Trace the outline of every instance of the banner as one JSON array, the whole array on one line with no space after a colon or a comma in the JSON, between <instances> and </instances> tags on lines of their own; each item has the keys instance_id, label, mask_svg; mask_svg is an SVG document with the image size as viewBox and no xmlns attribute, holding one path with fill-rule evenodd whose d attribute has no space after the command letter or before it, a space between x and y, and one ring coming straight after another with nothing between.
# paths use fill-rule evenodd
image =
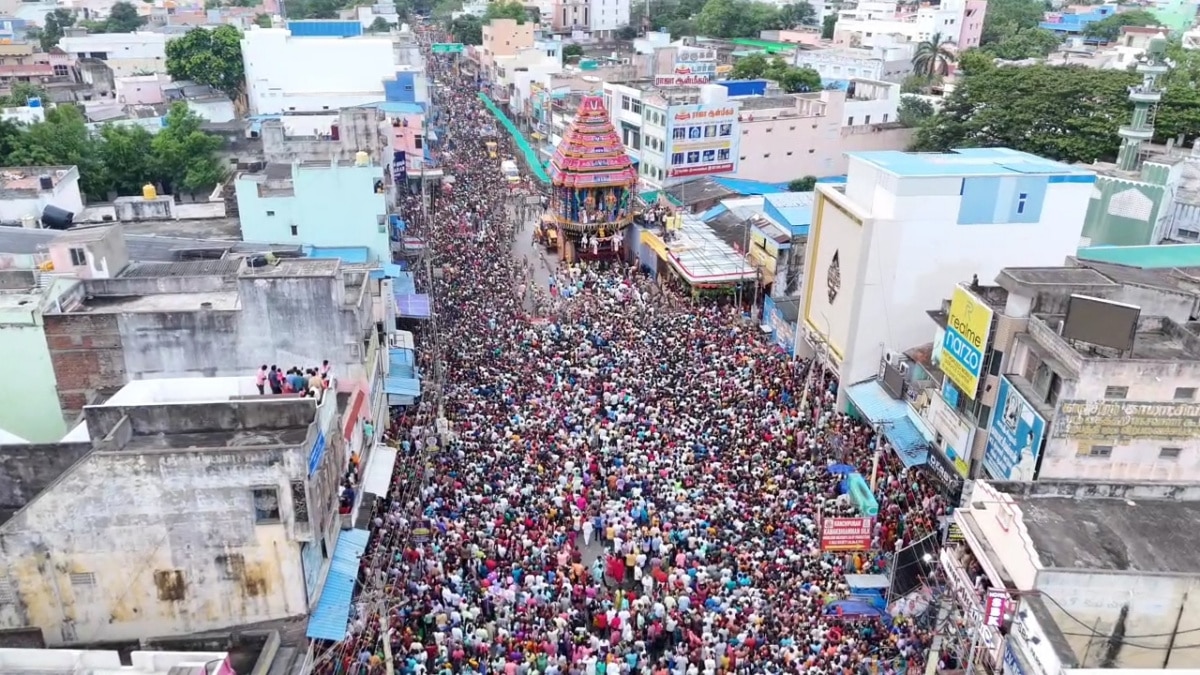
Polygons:
<instances>
[{"instance_id":1,"label":"banner","mask_svg":"<svg viewBox=\"0 0 1200 675\"><path fill-rule=\"evenodd\" d=\"M821 551L857 551L868 550L871 544L873 531L873 519L864 517L823 517L821 523Z\"/></svg>"},{"instance_id":2,"label":"banner","mask_svg":"<svg viewBox=\"0 0 1200 675\"><path fill-rule=\"evenodd\" d=\"M957 286L953 293L942 344L940 368L968 398L975 400L983 372L983 360L990 334L993 311L962 286Z\"/></svg>"},{"instance_id":3,"label":"banner","mask_svg":"<svg viewBox=\"0 0 1200 675\"><path fill-rule=\"evenodd\" d=\"M392 171L395 183L398 184L407 180L407 168L406 153L403 151L395 151L393 154L393 169Z\"/></svg>"},{"instance_id":4,"label":"banner","mask_svg":"<svg viewBox=\"0 0 1200 675\"><path fill-rule=\"evenodd\" d=\"M726 103L673 106L668 110L667 178L677 178L737 172L740 130L739 132L738 102L730 101Z\"/></svg>"},{"instance_id":5,"label":"banner","mask_svg":"<svg viewBox=\"0 0 1200 675\"><path fill-rule=\"evenodd\" d=\"M1006 375L1000 379L999 389L993 411L984 458L984 468L994 480L1033 481L1038 459L1041 453L1046 425L1046 421L1020 393Z\"/></svg>"}]
</instances>

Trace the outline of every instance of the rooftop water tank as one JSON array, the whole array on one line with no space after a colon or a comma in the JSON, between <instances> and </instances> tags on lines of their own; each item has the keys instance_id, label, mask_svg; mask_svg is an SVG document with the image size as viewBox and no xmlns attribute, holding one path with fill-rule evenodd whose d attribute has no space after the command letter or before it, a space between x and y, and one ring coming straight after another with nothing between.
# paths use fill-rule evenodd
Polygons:
<instances>
[{"instance_id":1,"label":"rooftop water tank","mask_svg":"<svg viewBox=\"0 0 1200 675\"><path fill-rule=\"evenodd\" d=\"M355 155L355 166L362 167L369 166L370 162L370 157L368 153L364 151L358 151Z\"/></svg>"},{"instance_id":2,"label":"rooftop water tank","mask_svg":"<svg viewBox=\"0 0 1200 675\"><path fill-rule=\"evenodd\" d=\"M148 183L142 187L142 192L143 198L148 201L152 201L157 199L157 192L156 187L152 184Z\"/></svg>"},{"instance_id":3,"label":"rooftop water tank","mask_svg":"<svg viewBox=\"0 0 1200 675\"><path fill-rule=\"evenodd\" d=\"M41 218L43 228L62 230L68 229L72 226L74 213L56 206L47 204L44 208Z\"/></svg>"}]
</instances>

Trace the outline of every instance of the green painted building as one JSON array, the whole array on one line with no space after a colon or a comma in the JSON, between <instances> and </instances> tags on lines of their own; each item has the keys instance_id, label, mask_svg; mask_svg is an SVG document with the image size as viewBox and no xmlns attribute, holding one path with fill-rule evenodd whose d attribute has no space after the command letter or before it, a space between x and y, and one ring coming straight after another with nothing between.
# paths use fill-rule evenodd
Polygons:
<instances>
[{"instance_id":1,"label":"green painted building","mask_svg":"<svg viewBox=\"0 0 1200 675\"><path fill-rule=\"evenodd\" d=\"M1170 164L1147 162L1141 166L1140 176L1115 169L1098 171L1082 234L1085 245L1102 246L1118 246L1145 245L1157 243L1164 235L1167 201L1173 172Z\"/></svg>"}]
</instances>

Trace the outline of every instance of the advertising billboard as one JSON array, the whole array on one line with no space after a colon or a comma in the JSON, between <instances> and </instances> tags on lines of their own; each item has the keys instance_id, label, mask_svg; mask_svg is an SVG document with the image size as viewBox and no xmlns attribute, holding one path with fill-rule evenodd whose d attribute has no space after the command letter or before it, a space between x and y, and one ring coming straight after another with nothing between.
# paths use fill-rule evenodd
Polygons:
<instances>
[{"instance_id":1,"label":"advertising billboard","mask_svg":"<svg viewBox=\"0 0 1200 675\"><path fill-rule=\"evenodd\" d=\"M1057 438L1078 439L1109 439L1122 442L1141 440L1182 440L1200 436L1200 404L1189 402L1145 402L1108 400L1102 401L1064 400L1056 412L1053 436Z\"/></svg>"},{"instance_id":2,"label":"advertising billboard","mask_svg":"<svg viewBox=\"0 0 1200 675\"><path fill-rule=\"evenodd\" d=\"M1044 438L1046 422L1006 377L1001 377L1000 384L989 430L984 459L984 466L990 476L998 480L1032 481Z\"/></svg>"},{"instance_id":3,"label":"advertising billboard","mask_svg":"<svg viewBox=\"0 0 1200 675\"><path fill-rule=\"evenodd\" d=\"M692 47L679 47L671 73L656 75L654 81L655 85L660 87L681 86L696 86L710 82L715 77L717 70L717 55L716 50Z\"/></svg>"},{"instance_id":4,"label":"advertising billboard","mask_svg":"<svg viewBox=\"0 0 1200 675\"><path fill-rule=\"evenodd\" d=\"M858 551L867 550L871 547L873 527L873 519L868 517L824 517L821 522L821 537L820 542L822 551Z\"/></svg>"},{"instance_id":5,"label":"advertising billboard","mask_svg":"<svg viewBox=\"0 0 1200 675\"><path fill-rule=\"evenodd\" d=\"M668 119L667 144L668 178L680 178L736 172L737 168L739 135L738 120L738 104L733 101L719 104L701 104L673 106L669 109Z\"/></svg>"},{"instance_id":6,"label":"advertising billboard","mask_svg":"<svg viewBox=\"0 0 1200 675\"><path fill-rule=\"evenodd\" d=\"M992 310L962 286L957 286L952 297L946 328L943 334L940 367L950 380L969 398L975 399L982 374L983 359L989 336L993 314Z\"/></svg>"}]
</instances>

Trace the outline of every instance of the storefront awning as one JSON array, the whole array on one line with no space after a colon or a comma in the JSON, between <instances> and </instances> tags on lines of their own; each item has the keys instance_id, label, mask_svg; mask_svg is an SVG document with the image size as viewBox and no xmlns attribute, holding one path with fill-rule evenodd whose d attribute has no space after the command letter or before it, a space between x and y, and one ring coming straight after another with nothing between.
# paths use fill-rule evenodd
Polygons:
<instances>
[{"instance_id":1,"label":"storefront awning","mask_svg":"<svg viewBox=\"0 0 1200 675\"><path fill-rule=\"evenodd\" d=\"M930 450L929 445L913 421L907 417L881 424L882 433L906 468L926 464Z\"/></svg>"},{"instance_id":2,"label":"storefront awning","mask_svg":"<svg viewBox=\"0 0 1200 675\"><path fill-rule=\"evenodd\" d=\"M334 551L332 560L316 607L311 614L306 631L306 638L341 642L346 636L352 596L359 572L359 560L365 550L369 537L368 530L347 530L340 533Z\"/></svg>"},{"instance_id":3,"label":"storefront awning","mask_svg":"<svg viewBox=\"0 0 1200 675\"><path fill-rule=\"evenodd\" d=\"M877 380L872 379L849 386L846 390L847 396L858 410L871 424L875 425L893 448L901 462L907 467L925 464L928 460L929 446L928 442L910 417L909 407L904 400L895 398L881 386Z\"/></svg>"}]
</instances>

